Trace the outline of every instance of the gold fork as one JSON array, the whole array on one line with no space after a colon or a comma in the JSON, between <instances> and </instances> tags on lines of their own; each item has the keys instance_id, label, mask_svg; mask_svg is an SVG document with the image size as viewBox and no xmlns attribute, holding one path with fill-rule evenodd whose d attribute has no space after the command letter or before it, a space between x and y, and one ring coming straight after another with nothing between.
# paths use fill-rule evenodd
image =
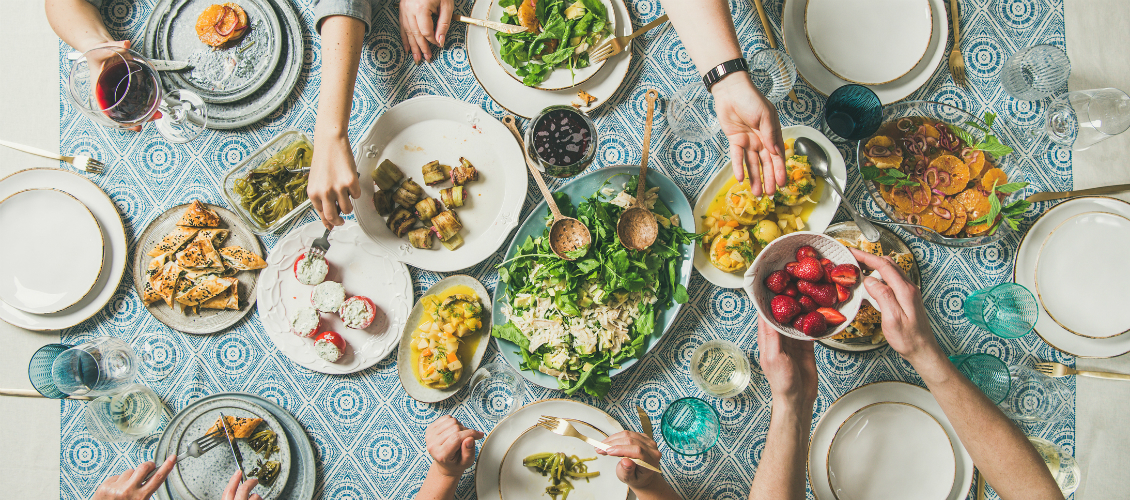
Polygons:
<instances>
[{"instance_id":1,"label":"gold fork","mask_svg":"<svg viewBox=\"0 0 1130 500\"><path fill-rule=\"evenodd\" d=\"M598 46L590 50L590 62L594 64L616 55L623 51L631 40L639 36L657 26L665 22L670 18L665 13L664 15L648 23L628 36L613 38Z\"/></svg>"},{"instance_id":2,"label":"gold fork","mask_svg":"<svg viewBox=\"0 0 1130 500\"><path fill-rule=\"evenodd\" d=\"M1062 377L1076 375L1103 379L1120 380L1130 380L1130 375L1118 373L1091 371L1079 370L1062 364L1057 362L1043 362L1035 364L1036 371L1052 377Z\"/></svg>"},{"instance_id":3,"label":"gold fork","mask_svg":"<svg viewBox=\"0 0 1130 500\"><path fill-rule=\"evenodd\" d=\"M954 39L953 47L949 56L949 67L955 84L964 87L966 82L966 70L964 61L960 47L960 21L957 0L950 0L951 8L951 19L953 27Z\"/></svg>"},{"instance_id":4,"label":"gold fork","mask_svg":"<svg viewBox=\"0 0 1130 500\"><path fill-rule=\"evenodd\" d=\"M0 140L0 145L31 154L47 158L66 162L72 165L77 169L96 174L102 173L104 166L101 162L96 159L86 156L81 155L75 156L65 156L35 148L6 141Z\"/></svg>"},{"instance_id":5,"label":"gold fork","mask_svg":"<svg viewBox=\"0 0 1130 500\"><path fill-rule=\"evenodd\" d=\"M577 438L601 450L606 451L610 448L607 444L591 439L578 431L566 420L551 416L547 416L543 415L536 425L561 436ZM639 459L633 458L629 459L636 464L653 471L662 474L662 472L659 468Z\"/></svg>"}]
</instances>

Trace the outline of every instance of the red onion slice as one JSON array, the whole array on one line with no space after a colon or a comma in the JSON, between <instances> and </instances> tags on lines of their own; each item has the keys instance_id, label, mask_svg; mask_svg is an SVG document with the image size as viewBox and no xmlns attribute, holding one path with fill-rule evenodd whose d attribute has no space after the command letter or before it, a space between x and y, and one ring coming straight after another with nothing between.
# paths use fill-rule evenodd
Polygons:
<instances>
[{"instance_id":1,"label":"red onion slice","mask_svg":"<svg viewBox=\"0 0 1130 500\"><path fill-rule=\"evenodd\" d=\"M922 175L923 179L929 187L933 188L937 186L940 179L938 171L936 167L931 167L926 169ZM931 181L931 174L933 174L933 178Z\"/></svg>"},{"instance_id":2,"label":"red onion slice","mask_svg":"<svg viewBox=\"0 0 1130 500\"><path fill-rule=\"evenodd\" d=\"M223 11L220 17L213 26L216 33L222 36L227 36L232 34L235 30L239 23L238 16L232 7L224 6ZM225 31L223 30L224 20L228 17L229 13L237 18L236 22L232 27Z\"/></svg>"},{"instance_id":3,"label":"red onion slice","mask_svg":"<svg viewBox=\"0 0 1130 500\"><path fill-rule=\"evenodd\" d=\"M951 185L952 180L951 173L938 171L938 181L937 186L941 186L943 187Z\"/></svg>"},{"instance_id":4,"label":"red onion slice","mask_svg":"<svg viewBox=\"0 0 1130 500\"><path fill-rule=\"evenodd\" d=\"M939 206L937 206L932 208L933 213L944 219L948 220L952 218L952 213L948 210Z\"/></svg>"},{"instance_id":5,"label":"red onion slice","mask_svg":"<svg viewBox=\"0 0 1130 500\"><path fill-rule=\"evenodd\" d=\"M940 190L936 188L933 188L932 191L935 194L941 196L945 196L945 193Z\"/></svg>"}]
</instances>

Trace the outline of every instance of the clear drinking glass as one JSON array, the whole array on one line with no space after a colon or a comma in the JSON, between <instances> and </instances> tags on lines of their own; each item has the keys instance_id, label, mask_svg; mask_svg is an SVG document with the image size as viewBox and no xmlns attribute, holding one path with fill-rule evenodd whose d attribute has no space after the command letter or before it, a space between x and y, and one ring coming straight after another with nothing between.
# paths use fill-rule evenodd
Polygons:
<instances>
[{"instance_id":1,"label":"clear drinking glass","mask_svg":"<svg viewBox=\"0 0 1130 500\"><path fill-rule=\"evenodd\" d=\"M692 355L690 368L692 380L705 392L710 395L721 398L727 398L735 396L743 392L749 384L751 377L751 366L747 355L733 342L715 339L706 342L698 347Z\"/></svg>"},{"instance_id":2,"label":"clear drinking glass","mask_svg":"<svg viewBox=\"0 0 1130 500\"><path fill-rule=\"evenodd\" d=\"M1045 130L1053 142L1077 151L1085 150L1097 143L1126 131L1130 126L1130 96L1118 89L1110 88L1068 92L1051 100L1044 119Z\"/></svg>"},{"instance_id":3,"label":"clear drinking glass","mask_svg":"<svg viewBox=\"0 0 1130 500\"><path fill-rule=\"evenodd\" d=\"M524 386L524 379L510 368L508 364L501 362L496 362L484 365L476 370L469 381L471 406L479 416L490 421L496 422L500 421L522 405L522 390Z\"/></svg>"},{"instance_id":4,"label":"clear drinking glass","mask_svg":"<svg viewBox=\"0 0 1130 500\"><path fill-rule=\"evenodd\" d=\"M778 102L785 98L796 83L797 73L794 62L786 52L775 49L764 49L756 52L749 60L750 76L753 83L769 102L774 103Z\"/></svg>"},{"instance_id":5,"label":"clear drinking glass","mask_svg":"<svg viewBox=\"0 0 1130 500\"><path fill-rule=\"evenodd\" d=\"M1005 283L977 291L966 298L964 305L965 315L970 322L1002 338L1011 339L1023 336L1031 332L1038 318L1038 307L1035 297L1026 287L1013 283Z\"/></svg>"},{"instance_id":6,"label":"clear drinking glass","mask_svg":"<svg viewBox=\"0 0 1130 500\"><path fill-rule=\"evenodd\" d=\"M1009 366L1011 385L1007 396L998 405L1007 416L1018 421L1031 423L1056 421L1063 417L1062 409L1073 396L1065 385L1054 379L1024 366Z\"/></svg>"},{"instance_id":7,"label":"clear drinking glass","mask_svg":"<svg viewBox=\"0 0 1130 500\"><path fill-rule=\"evenodd\" d=\"M207 115L205 103L198 95L186 90L163 91L157 71L143 56L131 50L114 47L102 47L89 50L71 64L68 76L68 94L73 104L96 122L109 127L125 129L141 126L155 117L158 130L170 143L186 143L199 136L207 125Z\"/></svg>"},{"instance_id":8,"label":"clear drinking glass","mask_svg":"<svg viewBox=\"0 0 1130 500\"><path fill-rule=\"evenodd\" d=\"M164 422L170 417L170 413L157 395L149 388L140 384L131 384L123 387L115 394L98 397L86 405L84 415L88 430L95 439L107 443L137 440L156 433Z\"/></svg>"},{"instance_id":9,"label":"clear drinking glass","mask_svg":"<svg viewBox=\"0 0 1130 500\"><path fill-rule=\"evenodd\" d=\"M59 354L52 363L52 380L57 388L63 393L74 396L98 396L112 394L131 383L139 368L137 359L130 346L121 340L111 337L99 337L69 349Z\"/></svg>"},{"instance_id":10,"label":"clear drinking glass","mask_svg":"<svg viewBox=\"0 0 1130 500\"><path fill-rule=\"evenodd\" d=\"M661 422L661 431L665 441L676 452L686 456L700 455L713 447L716 443L720 434L720 418L718 412L709 404L701 399L692 397L687 397L672 402L664 412Z\"/></svg>"},{"instance_id":11,"label":"clear drinking glass","mask_svg":"<svg viewBox=\"0 0 1130 500\"><path fill-rule=\"evenodd\" d=\"M1031 101L1043 99L1049 97L1066 85L1070 74L1070 61L1063 49L1050 45L1042 44L1023 49L1011 55L1005 62L1001 71L1001 85L1009 95L1018 100Z\"/></svg>"},{"instance_id":12,"label":"clear drinking glass","mask_svg":"<svg viewBox=\"0 0 1130 500\"><path fill-rule=\"evenodd\" d=\"M951 363L983 392L996 404L1000 404L1007 396L1011 387L1011 379L1008 367L1000 358L986 353L977 353L949 356Z\"/></svg>"},{"instance_id":13,"label":"clear drinking glass","mask_svg":"<svg viewBox=\"0 0 1130 500\"><path fill-rule=\"evenodd\" d=\"M846 142L862 140L872 135L880 126L882 122L882 104L876 94L866 86L855 84L848 84L838 88L827 99L823 115L822 126L822 132L832 140L836 142Z\"/></svg>"},{"instance_id":14,"label":"clear drinking glass","mask_svg":"<svg viewBox=\"0 0 1130 500\"><path fill-rule=\"evenodd\" d=\"M64 344L47 344L36 351L30 359L28 371L30 383L43 397L54 399L62 399L68 396L57 388L52 378L52 367L55 360L60 354L72 347Z\"/></svg>"},{"instance_id":15,"label":"clear drinking glass","mask_svg":"<svg viewBox=\"0 0 1130 500\"><path fill-rule=\"evenodd\" d=\"M1081 481L1081 469L1073 456L1062 447L1043 438L1028 436L1029 440L1043 459L1065 498L1077 490Z\"/></svg>"}]
</instances>

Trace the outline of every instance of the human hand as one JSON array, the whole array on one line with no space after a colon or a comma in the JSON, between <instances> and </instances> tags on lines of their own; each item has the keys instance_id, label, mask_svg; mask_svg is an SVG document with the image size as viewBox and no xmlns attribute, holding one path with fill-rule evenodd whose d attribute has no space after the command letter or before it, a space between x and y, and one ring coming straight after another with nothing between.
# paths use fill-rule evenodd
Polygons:
<instances>
[{"instance_id":1,"label":"human hand","mask_svg":"<svg viewBox=\"0 0 1130 500\"><path fill-rule=\"evenodd\" d=\"M653 486L656 481L664 481L660 474L635 464L630 458L640 459L659 468L661 460L661 454L654 440L642 434L630 431L621 431L609 437L602 442L610 446L608 450L595 449L599 455L622 457L617 466L616 472L618 479L633 489L646 489Z\"/></svg>"},{"instance_id":2,"label":"human hand","mask_svg":"<svg viewBox=\"0 0 1130 500\"><path fill-rule=\"evenodd\" d=\"M406 50L411 49L415 63L419 63L422 56L426 61L431 61L431 50L430 43L443 48L454 8L453 0L400 0L400 22L402 42ZM433 29L433 15L438 17Z\"/></svg>"},{"instance_id":3,"label":"human hand","mask_svg":"<svg viewBox=\"0 0 1130 500\"><path fill-rule=\"evenodd\" d=\"M773 328L762 314L758 316L758 361L769 383L773 401L789 405L797 411L810 412L818 393L818 381L814 355L814 342L794 339L782 335Z\"/></svg>"},{"instance_id":4,"label":"human hand","mask_svg":"<svg viewBox=\"0 0 1130 500\"><path fill-rule=\"evenodd\" d=\"M434 465L444 475L455 478L460 477L464 471L475 462L475 441L484 437L482 432L464 427L458 420L450 416L443 416L429 424L425 432L425 441L427 450L434 460Z\"/></svg>"},{"instance_id":5,"label":"human hand","mask_svg":"<svg viewBox=\"0 0 1130 500\"><path fill-rule=\"evenodd\" d=\"M922 355L940 352L940 348L932 331L919 288L908 280L899 268L889 259L851 248L852 253L861 264L879 272L884 281L869 276L864 278L863 282L868 292L877 302L882 315L882 330L891 347L913 365Z\"/></svg>"},{"instance_id":6,"label":"human hand","mask_svg":"<svg viewBox=\"0 0 1130 500\"><path fill-rule=\"evenodd\" d=\"M101 72L111 63L133 59L129 50L131 44L130 40L122 41L108 41L89 46L84 52L90 74L88 81L97 82ZM97 86L91 84L90 89L93 95L90 100L92 107L100 102L97 93ZM162 117L161 111L155 111L148 121L156 120ZM127 129L136 132L141 131L142 126L140 124Z\"/></svg>"},{"instance_id":7,"label":"human hand","mask_svg":"<svg viewBox=\"0 0 1130 500\"><path fill-rule=\"evenodd\" d=\"M249 479L241 484L242 475L242 471L236 470L222 494L222 500L262 500L258 494L249 493L259 484L258 479L254 478Z\"/></svg>"},{"instance_id":8,"label":"human hand","mask_svg":"<svg viewBox=\"0 0 1130 500\"><path fill-rule=\"evenodd\" d=\"M320 146L314 149L309 178L307 194L327 230L344 224L344 219L338 214L352 214L353 208L350 197L360 198L360 185L355 163L347 137L336 140L327 140L321 137L316 141Z\"/></svg>"},{"instance_id":9,"label":"human hand","mask_svg":"<svg viewBox=\"0 0 1130 500\"><path fill-rule=\"evenodd\" d=\"M739 182L744 179L748 170L750 187L753 195L761 196L763 185L765 194L773 194L778 186L787 185L787 179L783 154L785 150L779 119L774 106L765 99L752 83L747 75L733 75L718 81L711 89L715 102L715 109L720 127L729 139L731 158L735 177Z\"/></svg>"},{"instance_id":10,"label":"human hand","mask_svg":"<svg viewBox=\"0 0 1130 500\"><path fill-rule=\"evenodd\" d=\"M149 498L162 484L176 463L176 455L170 455L162 464L148 481L144 480L157 466L152 462L145 462L135 469L127 470L121 474L107 478L97 489L91 500L144 500Z\"/></svg>"}]
</instances>

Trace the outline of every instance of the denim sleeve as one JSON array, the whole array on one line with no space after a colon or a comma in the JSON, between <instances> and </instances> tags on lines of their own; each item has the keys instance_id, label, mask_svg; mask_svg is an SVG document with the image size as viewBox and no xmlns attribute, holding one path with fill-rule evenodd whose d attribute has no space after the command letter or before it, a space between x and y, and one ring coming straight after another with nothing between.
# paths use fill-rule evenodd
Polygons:
<instances>
[{"instance_id":1,"label":"denim sleeve","mask_svg":"<svg viewBox=\"0 0 1130 500\"><path fill-rule=\"evenodd\" d=\"M337 15L342 15L352 17L360 20L365 23L367 33L371 27L371 20L376 11L379 4L382 0L315 0L314 12L315 24L316 30L320 33L321 22L327 17Z\"/></svg>"}]
</instances>

